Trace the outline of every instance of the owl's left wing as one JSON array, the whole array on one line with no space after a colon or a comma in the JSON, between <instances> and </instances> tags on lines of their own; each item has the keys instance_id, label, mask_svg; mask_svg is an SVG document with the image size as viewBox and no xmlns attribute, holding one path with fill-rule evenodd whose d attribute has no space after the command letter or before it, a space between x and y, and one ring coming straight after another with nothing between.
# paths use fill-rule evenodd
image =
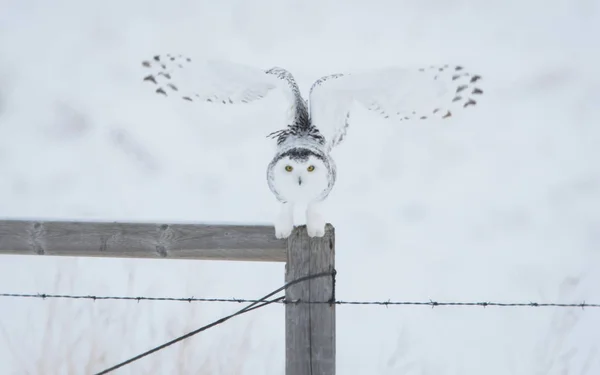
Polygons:
<instances>
[{"instance_id":1,"label":"owl's left wing","mask_svg":"<svg viewBox=\"0 0 600 375\"><path fill-rule=\"evenodd\" d=\"M477 98L484 91L479 87L481 76L456 65L443 65L424 68L389 68L356 74L336 74L324 77L316 81L311 88L309 96L309 109L312 122L326 139L329 150L342 141L346 134L352 106L356 102L384 117L401 121L414 119L425 120L431 118L447 119L464 109L477 105Z\"/></svg>"}]
</instances>

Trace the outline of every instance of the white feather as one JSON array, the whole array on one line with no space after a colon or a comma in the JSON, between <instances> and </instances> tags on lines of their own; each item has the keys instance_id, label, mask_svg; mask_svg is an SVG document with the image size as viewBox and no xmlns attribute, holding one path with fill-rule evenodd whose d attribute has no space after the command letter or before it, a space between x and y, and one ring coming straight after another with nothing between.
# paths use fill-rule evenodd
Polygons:
<instances>
[{"instance_id":1,"label":"white feather","mask_svg":"<svg viewBox=\"0 0 600 375\"><path fill-rule=\"evenodd\" d=\"M384 117L401 121L414 119L423 120L431 118L450 118L457 111L476 104L477 98L483 91L479 88L480 76L469 72L459 66L445 65L426 68L389 68L355 74L341 74L324 77L316 82L311 89L309 98L311 119L313 123L326 138L328 150L341 142L346 134L350 112L354 103L358 103Z\"/></svg>"},{"instance_id":2,"label":"white feather","mask_svg":"<svg viewBox=\"0 0 600 375\"><path fill-rule=\"evenodd\" d=\"M294 95L287 82L272 75L261 69L223 60L214 60L198 61L182 55L158 55L141 63L147 70L144 78L157 94L197 103L207 103L234 104L254 102L263 98L273 91L279 90L278 94L283 94L291 109L289 115L293 120L294 108Z\"/></svg>"}]
</instances>

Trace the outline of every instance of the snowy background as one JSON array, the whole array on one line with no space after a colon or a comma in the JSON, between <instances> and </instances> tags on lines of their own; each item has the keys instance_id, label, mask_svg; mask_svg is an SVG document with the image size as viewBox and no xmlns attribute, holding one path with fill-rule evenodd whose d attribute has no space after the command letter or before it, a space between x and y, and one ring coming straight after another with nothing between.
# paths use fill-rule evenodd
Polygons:
<instances>
[{"instance_id":1,"label":"snowy background","mask_svg":"<svg viewBox=\"0 0 600 375\"><path fill-rule=\"evenodd\" d=\"M279 207L265 184L265 168L273 153L273 143L264 136L281 127L276 95L249 107L214 107L164 100L142 83L141 60L158 53L184 53L196 58L220 58L265 68L279 64L294 73L304 91L321 75L391 65L462 64L483 75L481 104L446 122L391 123L359 110L345 142L335 152L339 178L328 204L328 218L336 227L339 300L491 300L505 302L600 302L600 47L600 4L592 0L514 0L499 2L469 0L307 1L260 0L246 1L152 1L0 0L0 217L19 218L269 223ZM600 312L596 309L532 309L339 306L337 310L337 374L472 375L592 375L600 373ZM236 310L240 305L151 302L105 302L9 299L0 299L0 375L91 374ZM56 258L0 256L0 292L256 298L283 284L284 264ZM119 374L284 374L284 307L270 306L222 325L115 372Z\"/></svg>"}]
</instances>

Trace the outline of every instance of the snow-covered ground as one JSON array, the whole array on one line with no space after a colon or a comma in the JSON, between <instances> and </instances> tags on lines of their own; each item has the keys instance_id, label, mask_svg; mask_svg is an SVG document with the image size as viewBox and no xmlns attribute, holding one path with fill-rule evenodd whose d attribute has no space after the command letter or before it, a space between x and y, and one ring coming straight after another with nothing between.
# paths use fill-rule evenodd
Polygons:
<instances>
[{"instance_id":1,"label":"snow-covered ground","mask_svg":"<svg viewBox=\"0 0 600 375\"><path fill-rule=\"evenodd\" d=\"M320 75L382 66L448 63L462 64L482 74L486 91L478 106L447 122L390 123L360 110L344 143L335 150L339 179L328 204L329 220L337 227L337 298L347 300L472 300L560 302L600 302L600 46L600 5L592 0L543 0L490 2L470 0L342 1L322 0L152 1L0 0L0 217L21 218L269 223L278 207L263 178L274 147L265 135L281 126L275 95L253 106L231 107L195 106L158 97L142 84L140 61L157 53L185 53L197 58L220 58L261 67L284 66L295 74L304 91ZM600 309L405 307L340 306L337 310L337 374L470 375L600 375ZM1 298L0 303L0 375L91 374L238 309L239 305L154 302L100 302ZM216 262L50 258L0 256L0 292L256 298L283 284L283 264ZM284 374L284 307L270 306L222 325L115 372L119 374Z\"/></svg>"}]
</instances>

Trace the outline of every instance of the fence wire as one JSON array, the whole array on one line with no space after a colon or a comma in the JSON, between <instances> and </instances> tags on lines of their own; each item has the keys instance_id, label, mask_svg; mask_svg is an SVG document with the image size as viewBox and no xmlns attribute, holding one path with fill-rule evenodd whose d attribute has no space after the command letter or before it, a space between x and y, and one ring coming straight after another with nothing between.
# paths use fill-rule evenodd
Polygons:
<instances>
[{"instance_id":1,"label":"fence wire","mask_svg":"<svg viewBox=\"0 0 600 375\"><path fill-rule=\"evenodd\" d=\"M477 307L531 307L590 308L600 308L600 304L583 302L577 303L553 303L531 302L492 302L488 301L476 302L462 302L452 301L448 302L431 300L425 301L352 301L336 300L335 295L335 288L329 301L320 302L296 300L286 300L284 296L271 299L274 295L286 289L290 286L301 282L320 277L331 276L335 286L335 269L334 271L305 276L290 282L259 299L225 298L200 298L192 297L178 298L172 297L118 296L78 295L35 293L0 293L0 297L7 298L54 299L70 299L100 301L112 300L125 301L134 301L139 302L146 301L183 302L190 303L194 302L217 303L248 303L248 305L236 312L195 330L121 362L116 365L95 374L96 375L104 375L147 356L213 327L219 325L236 316L250 312L271 304L321 304L350 305L393 306L427 306L432 308L442 306Z\"/></svg>"},{"instance_id":2,"label":"fence wire","mask_svg":"<svg viewBox=\"0 0 600 375\"><path fill-rule=\"evenodd\" d=\"M285 304L326 304L347 305L360 305L383 306L387 307L394 306L418 306L439 307L547 307L574 308L600 308L600 303L588 303L584 301L575 303L516 302L471 301L462 302L458 301L437 301L433 300L421 301L401 301L397 300L373 301L343 300L337 300L325 302L295 301L289 301L284 299L275 301L272 303ZM98 301L112 300L123 301L133 301L137 302L148 301L179 302L232 303L257 303L261 300L241 298L219 298L173 297L123 296L76 295L36 293L37 294L7 293L0 293L0 297L44 299L74 299Z\"/></svg>"},{"instance_id":3,"label":"fence wire","mask_svg":"<svg viewBox=\"0 0 600 375\"><path fill-rule=\"evenodd\" d=\"M278 288L261 298L256 300L243 308L234 313L221 318L211 323L153 348L147 351L121 362L116 365L95 374L96 375L104 375L156 352L166 348L178 342L182 341L208 329L226 322L230 319L235 317L258 309L279 301L283 300L283 296L278 298L270 299L271 297L293 285L317 278L329 276L335 279L335 271L331 272L324 272L301 277L291 281Z\"/></svg>"}]
</instances>

